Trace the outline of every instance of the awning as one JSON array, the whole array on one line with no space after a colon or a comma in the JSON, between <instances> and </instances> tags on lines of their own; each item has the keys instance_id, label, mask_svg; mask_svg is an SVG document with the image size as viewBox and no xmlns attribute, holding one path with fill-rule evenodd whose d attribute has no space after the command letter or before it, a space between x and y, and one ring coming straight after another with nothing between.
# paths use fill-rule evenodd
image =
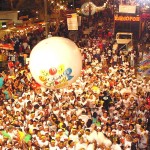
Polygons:
<instances>
[{"instance_id":1,"label":"awning","mask_svg":"<svg viewBox=\"0 0 150 150\"><path fill-rule=\"evenodd\" d=\"M14 46L11 44L6 44L0 43L0 49L7 50L14 50Z\"/></svg>"}]
</instances>

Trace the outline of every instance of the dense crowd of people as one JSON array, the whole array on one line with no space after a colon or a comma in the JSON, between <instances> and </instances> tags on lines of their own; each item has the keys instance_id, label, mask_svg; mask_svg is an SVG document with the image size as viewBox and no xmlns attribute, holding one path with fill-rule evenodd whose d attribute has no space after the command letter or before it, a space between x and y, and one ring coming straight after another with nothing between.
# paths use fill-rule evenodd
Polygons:
<instances>
[{"instance_id":1,"label":"dense crowd of people","mask_svg":"<svg viewBox=\"0 0 150 150\"><path fill-rule=\"evenodd\" d=\"M145 77L137 76L135 64L137 57L141 60L142 55L140 55L140 44L138 48L139 51L135 50L127 54L115 51L113 46L114 38L110 29L109 29L105 23L103 27L97 27L97 34L93 32L90 36L83 36L77 43L81 52L83 60L83 68L80 76L76 81L76 82L66 88L56 90L46 89L42 87L33 79L25 58L28 57L33 46L44 37L41 31L34 34L29 34L26 36L5 36L4 41L10 40L15 42L15 51L11 54L8 55L8 70L1 73L0 77L0 150L28 150L83 150L148 150L150 125L150 116L149 112L150 108L150 81ZM29 52L21 60L19 56L26 51Z\"/></svg>"}]
</instances>

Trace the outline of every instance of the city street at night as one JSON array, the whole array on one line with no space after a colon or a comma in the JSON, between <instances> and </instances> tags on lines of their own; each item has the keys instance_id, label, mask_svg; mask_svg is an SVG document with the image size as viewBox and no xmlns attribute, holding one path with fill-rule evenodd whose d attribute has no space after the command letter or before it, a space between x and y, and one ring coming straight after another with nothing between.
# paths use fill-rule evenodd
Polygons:
<instances>
[{"instance_id":1,"label":"city street at night","mask_svg":"<svg viewBox=\"0 0 150 150\"><path fill-rule=\"evenodd\" d=\"M0 0L0 150L150 150L150 0L41 0Z\"/></svg>"}]
</instances>

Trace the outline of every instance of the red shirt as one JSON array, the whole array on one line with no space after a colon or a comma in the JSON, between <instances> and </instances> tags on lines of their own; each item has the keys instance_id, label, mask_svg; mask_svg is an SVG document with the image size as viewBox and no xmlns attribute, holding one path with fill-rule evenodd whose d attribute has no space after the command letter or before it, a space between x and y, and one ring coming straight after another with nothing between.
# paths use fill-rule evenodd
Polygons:
<instances>
[{"instance_id":1,"label":"red shirt","mask_svg":"<svg viewBox=\"0 0 150 150\"><path fill-rule=\"evenodd\" d=\"M148 97L147 100L149 107L150 105L150 97Z\"/></svg>"},{"instance_id":2,"label":"red shirt","mask_svg":"<svg viewBox=\"0 0 150 150\"><path fill-rule=\"evenodd\" d=\"M15 67L14 66L13 62L11 61L8 62L8 67L11 68Z\"/></svg>"}]
</instances>

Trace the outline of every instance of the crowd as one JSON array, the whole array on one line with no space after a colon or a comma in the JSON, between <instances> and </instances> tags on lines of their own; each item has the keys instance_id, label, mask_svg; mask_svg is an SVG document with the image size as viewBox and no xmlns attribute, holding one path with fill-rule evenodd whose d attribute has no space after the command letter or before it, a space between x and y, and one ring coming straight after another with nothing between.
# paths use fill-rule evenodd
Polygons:
<instances>
[{"instance_id":1,"label":"crowd","mask_svg":"<svg viewBox=\"0 0 150 150\"><path fill-rule=\"evenodd\" d=\"M5 150L77 150L148 150L150 125L150 116L149 112L150 108L150 81L145 77L138 76L136 73L135 62L140 51L134 51L126 55L120 52L116 52L113 47L114 38L107 25L98 29L97 35L92 33L90 36L83 36L77 43L80 48L83 60L83 68L80 76L76 81L76 82L66 88L55 90L46 89L42 87L33 79L28 66L23 58L23 62L16 57L13 60L10 56L11 62L8 66L8 71L2 72L0 75L0 149ZM40 33L38 34L31 34L27 36L21 36L13 37L16 46L16 41L20 41L19 47L15 48L15 55L17 56L28 48L33 46L42 38ZM13 38L5 37L5 41Z\"/></svg>"}]
</instances>

